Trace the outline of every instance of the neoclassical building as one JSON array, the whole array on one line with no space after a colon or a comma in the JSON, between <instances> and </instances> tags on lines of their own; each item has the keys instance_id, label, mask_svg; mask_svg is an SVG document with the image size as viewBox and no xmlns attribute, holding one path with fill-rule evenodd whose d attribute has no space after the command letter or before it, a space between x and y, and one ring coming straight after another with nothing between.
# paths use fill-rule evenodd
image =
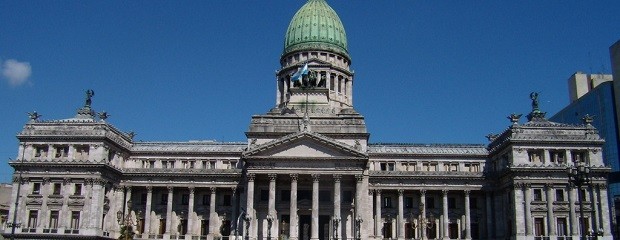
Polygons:
<instances>
[{"instance_id":1,"label":"neoclassical building","mask_svg":"<svg viewBox=\"0 0 620 240\"><path fill-rule=\"evenodd\" d=\"M252 116L246 132L247 142L190 141L186 142L142 142L133 140L133 133L123 132L107 122L107 114L94 112L90 90L84 104L73 118L58 120L41 120L35 112L17 136L19 143L17 157L9 163L15 169L8 222L19 226L5 228L3 235L9 237L14 228L16 239L107 239L120 237L122 225L131 225L135 239L231 239L263 240L271 239L312 240L343 239L578 239L580 232L601 234L601 239L611 239L606 179L610 169L602 162L602 140L588 117L581 126L549 122L538 108L537 96L532 95L532 111L524 121L515 113L506 121L507 129L500 134L488 136L489 144L391 144L371 143L363 115L355 111L353 99L354 80L344 27L335 11L323 0L309 0L293 17L286 33L280 69L276 74L276 103L269 112ZM567 166L589 166L589 184L579 188L569 182Z\"/></svg>"}]
</instances>

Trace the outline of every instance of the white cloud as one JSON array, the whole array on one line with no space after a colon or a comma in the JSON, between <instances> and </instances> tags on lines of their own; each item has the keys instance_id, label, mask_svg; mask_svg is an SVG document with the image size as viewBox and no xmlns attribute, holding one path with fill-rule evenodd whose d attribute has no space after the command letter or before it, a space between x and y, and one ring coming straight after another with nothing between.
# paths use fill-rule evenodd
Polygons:
<instances>
[{"instance_id":1,"label":"white cloud","mask_svg":"<svg viewBox=\"0 0 620 240\"><path fill-rule=\"evenodd\" d=\"M17 86L26 83L32 72L30 63L26 62L20 62L14 59L10 59L3 62L2 68L2 74L7 80L9 84L13 86Z\"/></svg>"}]
</instances>

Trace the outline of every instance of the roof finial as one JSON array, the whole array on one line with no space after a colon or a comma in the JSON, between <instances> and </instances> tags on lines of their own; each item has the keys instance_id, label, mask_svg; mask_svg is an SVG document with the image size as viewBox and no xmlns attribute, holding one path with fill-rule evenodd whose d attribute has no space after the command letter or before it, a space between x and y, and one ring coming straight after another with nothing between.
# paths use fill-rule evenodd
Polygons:
<instances>
[{"instance_id":1,"label":"roof finial","mask_svg":"<svg viewBox=\"0 0 620 240\"><path fill-rule=\"evenodd\" d=\"M88 89L86 92L86 98L84 107L91 107L92 102L92 98L95 94L93 90L92 89Z\"/></svg>"},{"instance_id":2,"label":"roof finial","mask_svg":"<svg viewBox=\"0 0 620 240\"><path fill-rule=\"evenodd\" d=\"M527 117L529 121L536 120L541 120L545 118L545 116L546 112L544 112L540 111L538 98L539 94L538 92L534 92L530 93L530 98L532 101L532 110L531 112Z\"/></svg>"}]
</instances>

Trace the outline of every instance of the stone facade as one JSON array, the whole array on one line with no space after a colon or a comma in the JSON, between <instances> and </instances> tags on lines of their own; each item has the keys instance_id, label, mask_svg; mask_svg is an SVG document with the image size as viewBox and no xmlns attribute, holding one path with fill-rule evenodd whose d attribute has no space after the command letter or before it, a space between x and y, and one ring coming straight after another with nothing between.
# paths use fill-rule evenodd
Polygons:
<instances>
[{"instance_id":1,"label":"stone facade","mask_svg":"<svg viewBox=\"0 0 620 240\"><path fill-rule=\"evenodd\" d=\"M106 121L107 114L94 115L89 97L74 119L41 121L35 113L17 136L20 141L17 158L9 163L15 170L11 199L18 201L17 209L12 205L9 213L17 216L16 238L96 239L119 238L122 226L116 214L127 217L137 239L282 239L301 240L354 239L536 239L578 239L579 196L585 194L584 220L587 229L601 229L602 239L611 239L609 227L606 177L610 169L603 164L601 152L603 141L590 124L568 125L550 122L535 108L524 125L519 123L519 116L512 115L507 129L502 134L489 136L490 144L390 144L370 143L364 117L353 109L352 93L353 81L346 45L327 41L315 44L292 42L281 59L282 69L276 73L277 91L276 105L268 113L252 116L246 142L139 142L133 140L133 134L120 131ZM592 185L580 190L569 184L566 167L582 162L591 167ZM297 85L292 77L306 66L328 81L323 85ZM332 15L328 25L342 23L323 0L311 0L299 11ZM314 30L286 35L312 39ZM306 21L296 17L292 23ZM3 235L10 236L10 228Z\"/></svg>"}]
</instances>

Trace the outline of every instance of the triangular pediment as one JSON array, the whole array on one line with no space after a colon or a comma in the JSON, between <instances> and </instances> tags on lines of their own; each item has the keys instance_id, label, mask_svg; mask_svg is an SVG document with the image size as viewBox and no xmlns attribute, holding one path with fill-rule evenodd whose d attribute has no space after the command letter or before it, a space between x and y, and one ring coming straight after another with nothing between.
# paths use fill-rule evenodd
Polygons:
<instances>
[{"instance_id":1,"label":"triangular pediment","mask_svg":"<svg viewBox=\"0 0 620 240\"><path fill-rule=\"evenodd\" d=\"M243 153L243 157L262 157L285 158L350 158L367 157L367 154L362 152L355 148L328 137L322 135L317 133L307 132L301 132L289 135L282 138L263 144L251 147Z\"/></svg>"}]
</instances>

